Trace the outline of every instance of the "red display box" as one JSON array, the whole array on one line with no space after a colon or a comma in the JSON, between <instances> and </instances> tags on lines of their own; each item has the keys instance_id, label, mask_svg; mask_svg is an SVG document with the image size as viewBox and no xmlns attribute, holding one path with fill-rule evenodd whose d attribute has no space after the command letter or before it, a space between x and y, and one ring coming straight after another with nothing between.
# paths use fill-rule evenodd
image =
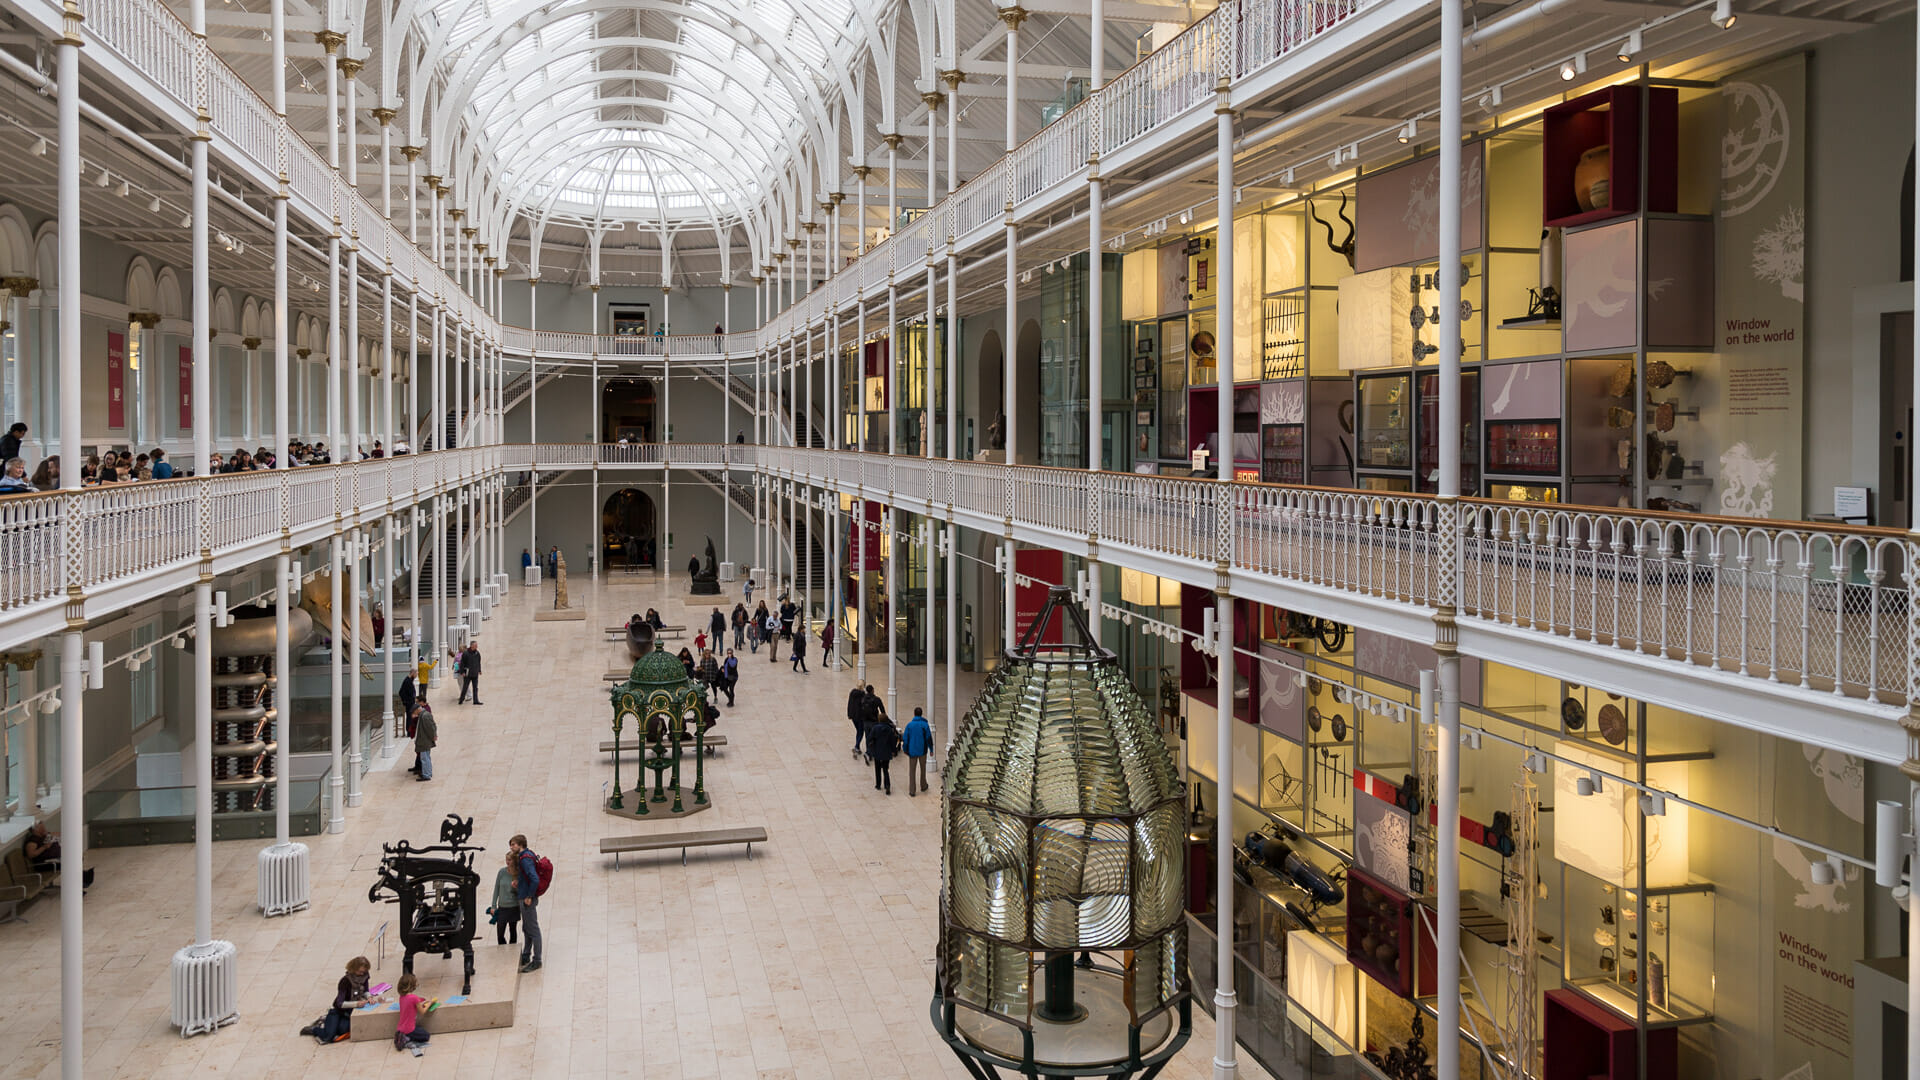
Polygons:
<instances>
[{"instance_id":1,"label":"red display box","mask_svg":"<svg viewBox=\"0 0 1920 1080\"><path fill-rule=\"evenodd\" d=\"M1569 227L1636 214L1644 207L1650 212L1671 213L1678 208L1678 92L1675 88L1627 85L1605 88L1546 109L1543 114L1543 214L1545 226ZM1609 146L1609 206L1582 211L1574 191L1574 173L1583 153L1601 145ZM1644 201L1641 188L1642 130L1644 122L1647 184Z\"/></svg>"},{"instance_id":2,"label":"red display box","mask_svg":"<svg viewBox=\"0 0 1920 1080\"><path fill-rule=\"evenodd\" d=\"M1571 988L1559 988L1544 994L1542 1080L1639 1080L1637 1034L1635 1025ZM1677 1032L1673 1028L1649 1030L1646 1080L1677 1080Z\"/></svg>"},{"instance_id":3,"label":"red display box","mask_svg":"<svg viewBox=\"0 0 1920 1080\"><path fill-rule=\"evenodd\" d=\"M1351 963L1401 998L1414 996L1416 968L1420 973L1419 991L1422 996L1432 995L1435 949L1432 934L1418 914L1416 902L1383 881L1355 867L1348 870L1346 950Z\"/></svg>"}]
</instances>

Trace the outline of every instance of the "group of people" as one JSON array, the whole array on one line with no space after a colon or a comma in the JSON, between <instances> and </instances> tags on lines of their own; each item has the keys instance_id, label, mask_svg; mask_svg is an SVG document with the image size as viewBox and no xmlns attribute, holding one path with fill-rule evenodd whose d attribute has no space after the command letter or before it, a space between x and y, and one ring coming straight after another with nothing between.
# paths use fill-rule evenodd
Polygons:
<instances>
[{"instance_id":1,"label":"group of people","mask_svg":"<svg viewBox=\"0 0 1920 1080\"><path fill-rule=\"evenodd\" d=\"M796 603L784 598L775 610L769 610L766 600L762 599L750 614L744 604L736 604L731 617L736 649L744 643L755 654L764 643L769 649L769 663L778 662L781 641L789 642L790 669L803 674L811 674L806 662L809 634L809 621ZM834 641L834 623L829 619L823 623L819 635L821 656L831 655ZM722 635L727 624L727 618L716 608L712 617L715 637Z\"/></svg>"},{"instance_id":2,"label":"group of people","mask_svg":"<svg viewBox=\"0 0 1920 1080\"><path fill-rule=\"evenodd\" d=\"M551 881L552 867L530 849L526 835L517 833L509 840L503 866L497 870L488 916L496 927L496 942L501 945L522 943L519 971L527 974L542 968L543 944L539 920L539 904ZM366 956L357 956L348 961L327 1014L300 1029L299 1035L312 1037L324 1045L349 1040L354 1011L384 996L388 988L370 986L372 963ZM431 1040L421 1021L439 1002L418 993L418 978L411 972L403 973L391 989L397 995L398 1013L394 1043L395 1051L406 1050L418 1058ZM524 924L524 942L519 931Z\"/></svg>"},{"instance_id":3,"label":"group of people","mask_svg":"<svg viewBox=\"0 0 1920 1080\"><path fill-rule=\"evenodd\" d=\"M145 452L107 450L89 455L81 465L82 486L91 486L171 479L185 474L176 471L164 448L157 447ZM0 439L0 495L51 491L60 488L60 458L58 454L46 456L31 473L19 452L29 429L24 422L15 422ZM213 475L274 469L279 459L272 449L263 445L251 450L240 446L227 455L211 453L208 467ZM290 466L329 464L333 459L325 444L295 441L288 443L287 460ZM357 454L360 460L384 458L388 453L382 442L375 440L371 449ZM410 453L405 443L396 443L394 456Z\"/></svg>"},{"instance_id":4,"label":"group of people","mask_svg":"<svg viewBox=\"0 0 1920 1080\"><path fill-rule=\"evenodd\" d=\"M853 757L863 757L874 766L875 789L891 795L890 763L903 752L908 760L908 781L910 798L929 788L926 769L933 745L931 726L921 707L916 707L904 730L896 728L872 684L857 685L850 691L846 709L847 716L854 729Z\"/></svg>"}]
</instances>

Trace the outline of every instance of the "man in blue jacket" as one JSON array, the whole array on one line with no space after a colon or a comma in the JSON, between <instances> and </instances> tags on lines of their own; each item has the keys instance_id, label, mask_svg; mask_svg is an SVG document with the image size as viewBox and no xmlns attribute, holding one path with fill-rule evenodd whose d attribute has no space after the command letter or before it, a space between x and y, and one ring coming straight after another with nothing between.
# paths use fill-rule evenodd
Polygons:
<instances>
[{"instance_id":1,"label":"man in blue jacket","mask_svg":"<svg viewBox=\"0 0 1920 1080\"><path fill-rule=\"evenodd\" d=\"M931 728L920 707L916 707L902 735L903 748L909 759L907 771L910 797L917 795L917 790L927 790L929 786L926 777L926 765L933 743Z\"/></svg>"},{"instance_id":2,"label":"man in blue jacket","mask_svg":"<svg viewBox=\"0 0 1920 1080\"><path fill-rule=\"evenodd\" d=\"M538 920L539 886L538 857L528 849L527 838L522 834L516 834L509 840L509 850L516 859L518 872L516 886L521 908L523 938L520 972L527 973L540 969L543 950L542 936Z\"/></svg>"}]
</instances>

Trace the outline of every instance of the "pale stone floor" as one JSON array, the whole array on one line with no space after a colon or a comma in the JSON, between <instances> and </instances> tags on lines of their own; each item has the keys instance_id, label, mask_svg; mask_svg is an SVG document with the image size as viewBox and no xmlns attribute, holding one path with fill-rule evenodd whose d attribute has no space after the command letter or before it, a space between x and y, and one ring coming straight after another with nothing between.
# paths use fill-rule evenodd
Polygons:
<instances>
[{"instance_id":1,"label":"pale stone floor","mask_svg":"<svg viewBox=\"0 0 1920 1080\"><path fill-rule=\"evenodd\" d=\"M901 766L891 798L873 791L871 769L851 758L844 703L853 672L799 674L750 654L743 658L739 702L719 723L732 743L709 762L707 781L716 805L684 827L766 826L771 838L747 859L734 849L625 859L620 872L597 852L600 837L672 828L608 817L598 806L612 763L592 746L609 735L603 671L622 663L623 647L603 641L602 629L652 605L670 622L696 622L678 587L627 579L594 586L576 577L574 605L587 607L586 622L533 623L532 613L552 597L518 588L483 629L485 707L456 706L451 685L432 694L441 731L434 782L420 785L402 770L409 757L365 777L365 805L348 811L344 835L312 837L313 908L271 920L255 909L257 840L215 845L215 934L238 945L242 1018L215 1034L182 1040L169 1025L168 960L192 935L192 851L186 846L105 849L90 854L99 882L85 900L86 1073L87 1077L342 1076L749 1078L965 1077L928 1020L940 866L938 797L908 798ZM485 893L509 835L524 831L557 872L542 908L545 968L522 978L514 1027L438 1036L419 1060L376 1041L321 1047L295 1030L324 1011L342 967L398 909L366 901L383 841L432 842L444 814L474 815ZM30 922L0 926L7 985L0 1029L0 1078L60 1075L58 900L47 897L25 910ZM1197 1006L1193 1037L1162 1076L1190 1080L1211 1076L1213 1025ZM922 700L924 668L900 668L900 716ZM482 968L515 961L485 925L476 960ZM981 679L962 671L957 699L963 712ZM885 657L871 657L869 677L884 694ZM375 981L396 980L400 957L390 952ZM422 957L421 973L460 962ZM1266 1076L1242 1056L1242 1076Z\"/></svg>"}]
</instances>

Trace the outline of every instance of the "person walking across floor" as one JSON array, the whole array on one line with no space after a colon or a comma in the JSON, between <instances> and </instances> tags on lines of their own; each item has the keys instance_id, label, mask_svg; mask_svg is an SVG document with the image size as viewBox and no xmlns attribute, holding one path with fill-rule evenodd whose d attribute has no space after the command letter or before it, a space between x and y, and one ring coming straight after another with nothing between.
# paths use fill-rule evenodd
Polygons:
<instances>
[{"instance_id":1,"label":"person walking across floor","mask_svg":"<svg viewBox=\"0 0 1920 1080\"><path fill-rule=\"evenodd\" d=\"M724 641L727 625L726 618L720 608L716 607L712 609L708 624L708 628L711 645L716 650L724 648Z\"/></svg>"},{"instance_id":2,"label":"person walking across floor","mask_svg":"<svg viewBox=\"0 0 1920 1080\"><path fill-rule=\"evenodd\" d=\"M469 643L459 657L459 673L461 689L459 703L464 704L470 692L476 706L485 704L478 698L478 681L482 667L481 655L476 643Z\"/></svg>"},{"instance_id":3,"label":"person walking across floor","mask_svg":"<svg viewBox=\"0 0 1920 1080\"><path fill-rule=\"evenodd\" d=\"M433 778L433 766L431 754L437 745L437 726L431 710L422 704L418 710L415 722L414 744L418 758L418 773L415 780L422 782L429 781Z\"/></svg>"},{"instance_id":4,"label":"person walking across floor","mask_svg":"<svg viewBox=\"0 0 1920 1080\"><path fill-rule=\"evenodd\" d=\"M860 724L863 732L869 732L873 726L884 713L882 702L870 683L865 689L861 705L861 717ZM870 742L866 751L866 762L872 764Z\"/></svg>"},{"instance_id":5,"label":"person walking across floor","mask_svg":"<svg viewBox=\"0 0 1920 1080\"><path fill-rule=\"evenodd\" d=\"M733 650L729 649L721 666L721 677L720 688L727 694L727 707L732 707L735 702L735 691L738 680L739 666L737 658Z\"/></svg>"},{"instance_id":6,"label":"person walking across floor","mask_svg":"<svg viewBox=\"0 0 1920 1080\"><path fill-rule=\"evenodd\" d=\"M902 735L902 747L908 759L907 770L910 797L915 797L920 790L928 790L926 767L933 743L931 726L920 707L916 707Z\"/></svg>"},{"instance_id":7,"label":"person walking across floor","mask_svg":"<svg viewBox=\"0 0 1920 1080\"><path fill-rule=\"evenodd\" d=\"M891 721L882 710L867 731L867 753L874 765L876 790L884 790L887 795L891 795L890 763L899 748L900 738Z\"/></svg>"},{"instance_id":8,"label":"person walking across floor","mask_svg":"<svg viewBox=\"0 0 1920 1080\"><path fill-rule=\"evenodd\" d=\"M833 619L829 618L824 620L820 635L820 657L824 668L829 671L834 670L834 646L836 627Z\"/></svg>"},{"instance_id":9,"label":"person walking across floor","mask_svg":"<svg viewBox=\"0 0 1920 1080\"><path fill-rule=\"evenodd\" d=\"M745 631L749 620L746 606L742 604L736 604L731 613L730 619L734 634L734 649L745 648Z\"/></svg>"},{"instance_id":10,"label":"person walking across floor","mask_svg":"<svg viewBox=\"0 0 1920 1080\"><path fill-rule=\"evenodd\" d=\"M793 626L792 649L792 669L804 674L810 673L805 660L807 635L805 620L797 620Z\"/></svg>"},{"instance_id":11,"label":"person walking across floor","mask_svg":"<svg viewBox=\"0 0 1920 1080\"><path fill-rule=\"evenodd\" d=\"M502 945L518 943L519 938L518 931L521 915L517 886L517 859L511 851L505 855L505 865L497 870L491 905L487 911L495 925L497 943Z\"/></svg>"},{"instance_id":12,"label":"person walking across floor","mask_svg":"<svg viewBox=\"0 0 1920 1080\"><path fill-rule=\"evenodd\" d=\"M779 617L770 613L766 618L764 625L764 631L769 649L769 662L777 662L781 625Z\"/></svg>"},{"instance_id":13,"label":"person walking across floor","mask_svg":"<svg viewBox=\"0 0 1920 1080\"><path fill-rule=\"evenodd\" d=\"M539 857L529 850L525 834L516 834L509 840L509 850L518 861L517 887L524 932L520 971L524 973L538 970L542 965L543 946L538 917L538 905L544 883L540 877Z\"/></svg>"},{"instance_id":14,"label":"person walking across floor","mask_svg":"<svg viewBox=\"0 0 1920 1080\"><path fill-rule=\"evenodd\" d=\"M849 693L846 709L846 715L853 727L855 737L851 752L854 757L861 757L866 723L865 715L865 702L872 686L862 687L857 682Z\"/></svg>"}]
</instances>

